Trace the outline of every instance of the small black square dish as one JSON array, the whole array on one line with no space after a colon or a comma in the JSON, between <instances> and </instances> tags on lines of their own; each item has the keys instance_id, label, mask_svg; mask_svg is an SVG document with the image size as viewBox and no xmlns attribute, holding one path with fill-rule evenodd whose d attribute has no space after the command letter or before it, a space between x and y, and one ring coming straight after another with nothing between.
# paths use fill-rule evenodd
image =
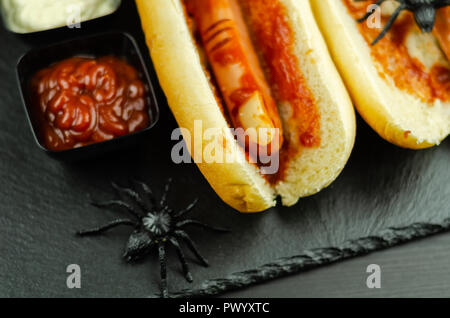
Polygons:
<instances>
[{"instance_id":1,"label":"small black square dish","mask_svg":"<svg viewBox=\"0 0 450 318\"><path fill-rule=\"evenodd\" d=\"M19 60L17 67L17 75L24 107L37 144L47 153L59 159L76 160L84 159L136 144L145 137L158 120L159 110L154 89L143 59L135 40L127 33L113 32L75 39L30 51Z\"/></svg>"}]
</instances>

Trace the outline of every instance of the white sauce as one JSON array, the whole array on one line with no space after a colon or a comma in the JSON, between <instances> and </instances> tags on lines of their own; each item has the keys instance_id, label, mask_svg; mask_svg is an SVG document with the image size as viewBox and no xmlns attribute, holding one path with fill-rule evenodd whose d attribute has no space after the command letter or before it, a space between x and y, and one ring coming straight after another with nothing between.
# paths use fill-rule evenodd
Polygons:
<instances>
[{"instance_id":1,"label":"white sauce","mask_svg":"<svg viewBox=\"0 0 450 318\"><path fill-rule=\"evenodd\" d=\"M121 0L0 0L0 5L4 22L7 27L12 31L18 33L27 33L46 30L78 23L113 13L117 9L120 4Z\"/></svg>"}]
</instances>

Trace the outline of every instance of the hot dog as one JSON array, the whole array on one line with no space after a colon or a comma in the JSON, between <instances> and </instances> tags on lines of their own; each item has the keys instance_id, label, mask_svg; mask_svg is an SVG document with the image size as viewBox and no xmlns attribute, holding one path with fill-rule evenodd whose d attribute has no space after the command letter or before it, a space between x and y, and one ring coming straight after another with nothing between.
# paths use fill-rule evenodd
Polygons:
<instances>
[{"instance_id":1,"label":"hot dog","mask_svg":"<svg viewBox=\"0 0 450 318\"><path fill-rule=\"evenodd\" d=\"M351 101L329 55L324 41L316 24L308 1L284 0L136 0L147 42L159 80L173 114L183 132L186 143L191 144L190 151L194 159L198 151L210 145L211 140L194 141L195 121L201 121L203 129L220 129L226 142L212 139L216 146L237 160L220 163L196 160L198 167L220 198L240 212L259 212L274 206L279 195L284 206L293 205L302 197L314 194L330 184L342 171L353 147L355 134L355 118ZM267 152L278 157L280 167L274 172L265 175L262 162L249 160L253 154L246 147L250 142L272 150ZM231 134L232 128L255 129L265 128L268 133L247 136L248 144Z\"/></svg>"},{"instance_id":2,"label":"hot dog","mask_svg":"<svg viewBox=\"0 0 450 318\"><path fill-rule=\"evenodd\" d=\"M380 8L381 20L380 28L375 27L369 22L358 23L358 19L364 16L368 10L368 6L377 3L373 0L360 1L350 0L311 0L315 16L328 44L333 57L352 97L357 110L365 120L381 137L398 146L413 149L427 148L438 144L450 134L450 74L449 51L450 47L449 8L437 9L435 25L432 33L422 33L412 12L404 10L400 13L390 29L377 44L372 45L373 41L399 9L400 1L384 1ZM375 16L372 22L378 20Z\"/></svg>"},{"instance_id":3,"label":"hot dog","mask_svg":"<svg viewBox=\"0 0 450 318\"><path fill-rule=\"evenodd\" d=\"M250 40L241 14L234 0L193 0L186 2L196 21L209 62L212 68L232 121L235 127L240 127L244 129L253 128L257 131L263 131L259 128L266 128L267 136L250 136L250 142L256 143L260 146L268 146L274 138L277 146L276 151L282 146L282 131L281 122L274 101L255 52Z\"/></svg>"}]
</instances>

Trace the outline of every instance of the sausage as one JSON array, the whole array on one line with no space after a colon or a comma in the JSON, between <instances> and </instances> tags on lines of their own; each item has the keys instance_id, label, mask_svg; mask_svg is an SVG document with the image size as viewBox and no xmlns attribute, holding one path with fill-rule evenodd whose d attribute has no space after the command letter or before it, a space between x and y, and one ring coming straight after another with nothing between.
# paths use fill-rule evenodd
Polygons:
<instances>
[{"instance_id":1,"label":"sausage","mask_svg":"<svg viewBox=\"0 0 450 318\"><path fill-rule=\"evenodd\" d=\"M265 79L258 57L252 44L238 4L235 0L191 0L189 4L200 34L205 52L214 74L232 122L235 128L242 128L248 132L249 142L255 143L261 147L267 147L268 154L281 148L283 140L283 136L280 117L269 87Z\"/></svg>"}]
</instances>

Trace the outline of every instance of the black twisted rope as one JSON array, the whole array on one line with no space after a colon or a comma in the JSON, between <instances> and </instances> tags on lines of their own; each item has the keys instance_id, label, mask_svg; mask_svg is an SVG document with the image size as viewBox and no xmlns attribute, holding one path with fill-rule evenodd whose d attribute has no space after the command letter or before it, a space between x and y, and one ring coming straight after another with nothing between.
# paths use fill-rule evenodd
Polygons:
<instances>
[{"instance_id":1,"label":"black twisted rope","mask_svg":"<svg viewBox=\"0 0 450 318\"><path fill-rule=\"evenodd\" d=\"M403 227L393 227L383 231L375 236L370 236L344 242L341 247L331 247L306 250L300 255L281 258L275 261L250 270L234 273L224 278L208 280L204 282L196 289L188 289L175 293L171 294L171 297L180 298L214 296L227 292L247 287L285 276L290 275L321 266L354 257L365 255L372 252L384 249L435 234L441 233L450 230L450 218L446 218L441 224L423 223L415 223L411 225ZM155 295L157 298L161 295Z\"/></svg>"}]
</instances>

